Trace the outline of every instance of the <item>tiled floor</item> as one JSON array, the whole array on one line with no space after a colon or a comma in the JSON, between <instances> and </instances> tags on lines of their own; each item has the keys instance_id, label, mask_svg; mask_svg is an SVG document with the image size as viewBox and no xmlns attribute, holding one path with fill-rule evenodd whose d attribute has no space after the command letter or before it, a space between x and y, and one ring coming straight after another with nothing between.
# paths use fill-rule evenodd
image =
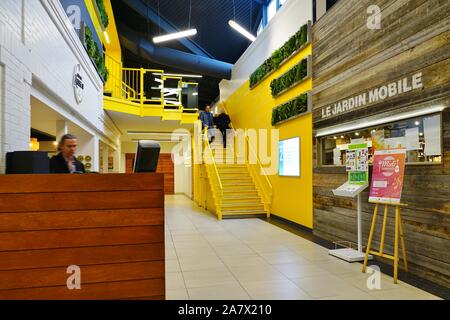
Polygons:
<instances>
[{"instance_id":1,"label":"tiled floor","mask_svg":"<svg viewBox=\"0 0 450 320\"><path fill-rule=\"evenodd\" d=\"M180 300L232 299L237 300L256 299L438 299L437 297L400 281L394 286L391 277L382 274L380 281L381 289L370 290L366 284L370 274L363 274L359 263L350 264L328 255L328 250L320 246L259 219L249 219L217 221L215 216L204 211L184 196L168 196L166 200L166 265L167 299Z\"/></svg>"}]
</instances>

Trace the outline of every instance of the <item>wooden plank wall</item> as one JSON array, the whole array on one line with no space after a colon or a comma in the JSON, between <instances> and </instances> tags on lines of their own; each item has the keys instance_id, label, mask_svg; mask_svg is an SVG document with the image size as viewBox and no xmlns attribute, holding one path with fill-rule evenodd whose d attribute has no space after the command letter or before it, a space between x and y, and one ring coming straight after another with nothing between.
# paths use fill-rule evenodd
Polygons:
<instances>
[{"instance_id":1,"label":"wooden plank wall","mask_svg":"<svg viewBox=\"0 0 450 320\"><path fill-rule=\"evenodd\" d=\"M165 194L168 195L172 195L175 193L174 184L174 163L172 159L172 155L170 154L160 154L157 170L158 173L163 173L164 175L164 186Z\"/></svg>"},{"instance_id":2,"label":"wooden plank wall","mask_svg":"<svg viewBox=\"0 0 450 320\"><path fill-rule=\"evenodd\" d=\"M174 183L174 164L172 160L172 154L160 154L156 173L164 173L164 190L166 195L171 195L175 194ZM133 167L136 154L126 154L126 173L133 173Z\"/></svg>"},{"instance_id":3,"label":"wooden plank wall","mask_svg":"<svg viewBox=\"0 0 450 320\"><path fill-rule=\"evenodd\" d=\"M60 299L165 299L164 203L163 178L162 174L110 174L106 175L26 175L0 176L0 300L33 299L53 300ZM81 269L81 290L68 290L66 283L68 278L67 269L69 265L78 265Z\"/></svg>"},{"instance_id":4,"label":"wooden plank wall","mask_svg":"<svg viewBox=\"0 0 450 320\"><path fill-rule=\"evenodd\" d=\"M395 113L401 110L409 110L439 105L450 107L450 2L446 0L341 0L324 15L313 27L313 121L315 130L385 112ZM411 265L411 272L439 284L450 287L450 112L448 107L442 112L443 163L439 165L407 165L402 201L410 205L403 213L408 254ZM331 191L346 181L345 167L328 167L320 165L318 139L314 138L314 233L318 236L332 241L345 240L356 242L356 202L349 199L334 197ZM322 119L322 108L346 98L368 90L411 75L422 71L423 88L330 118ZM366 25L368 7L374 3L381 8L381 30L369 30ZM363 196L363 237L366 244L373 210L373 206L368 203L368 191ZM387 238L387 250L392 253L392 231ZM394 226L391 213L390 227ZM374 238L381 238L378 232Z\"/></svg>"}]
</instances>

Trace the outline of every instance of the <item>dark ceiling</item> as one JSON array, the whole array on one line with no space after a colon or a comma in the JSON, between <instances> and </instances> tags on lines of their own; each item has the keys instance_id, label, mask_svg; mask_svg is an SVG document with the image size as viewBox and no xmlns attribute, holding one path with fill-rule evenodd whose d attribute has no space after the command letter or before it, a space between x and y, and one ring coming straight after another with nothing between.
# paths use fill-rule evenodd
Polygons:
<instances>
[{"instance_id":1,"label":"dark ceiling","mask_svg":"<svg viewBox=\"0 0 450 320\"><path fill-rule=\"evenodd\" d=\"M179 30L189 29L189 12L191 12L190 26L198 30L197 35L188 38L207 55L211 58L234 64L248 47L252 43L231 28L228 24L229 19L235 20L244 27L251 30L255 34L261 18L263 0L130 0L126 1L120 0L112 0L113 8L119 31L125 26L140 34L144 38L151 40L155 36L168 33L161 26L161 21L167 22ZM199 78L199 104L200 108L213 101L219 94L218 83L222 80L210 77ZM124 62L126 66L153 68L161 68L168 72L187 72L183 70L177 70L170 66L161 66L140 57L124 49ZM154 20L146 19L148 12L136 12L126 4L134 2L147 5L148 9L158 14L160 18ZM194 53L179 41L176 40L158 45L190 53Z\"/></svg>"}]
</instances>

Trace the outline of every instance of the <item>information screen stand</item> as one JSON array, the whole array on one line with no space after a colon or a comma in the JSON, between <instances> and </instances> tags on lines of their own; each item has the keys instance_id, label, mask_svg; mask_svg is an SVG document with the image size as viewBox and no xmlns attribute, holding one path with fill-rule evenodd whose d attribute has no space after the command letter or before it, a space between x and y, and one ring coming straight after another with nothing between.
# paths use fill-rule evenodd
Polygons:
<instances>
[{"instance_id":1,"label":"information screen stand","mask_svg":"<svg viewBox=\"0 0 450 320\"><path fill-rule=\"evenodd\" d=\"M333 191L334 195L344 197L357 198L357 231L358 239L357 250L350 247L339 249L330 250L329 254L349 262L364 261L365 255L362 249L361 207L361 192L369 186L368 180L368 146L366 142L359 141L348 145L348 149L346 153L346 170L348 173L348 182ZM370 255L367 259L373 259Z\"/></svg>"},{"instance_id":2,"label":"information screen stand","mask_svg":"<svg viewBox=\"0 0 450 320\"><path fill-rule=\"evenodd\" d=\"M357 226L358 244L357 242L358 249L356 250L352 248L345 248L330 250L329 254L337 257L346 261L351 262L364 261L365 255L362 249L362 238L361 215L361 192L367 188L369 184L354 184L347 182L337 189L333 190L334 195L338 196L354 198L357 197ZM374 259L370 254L367 258L370 260Z\"/></svg>"}]
</instances>

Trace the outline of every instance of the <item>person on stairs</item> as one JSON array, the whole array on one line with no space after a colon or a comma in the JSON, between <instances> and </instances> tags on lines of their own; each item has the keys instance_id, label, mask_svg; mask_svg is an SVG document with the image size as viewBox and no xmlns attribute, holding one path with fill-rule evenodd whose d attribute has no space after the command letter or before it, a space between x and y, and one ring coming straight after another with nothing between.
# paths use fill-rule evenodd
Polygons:
<instances>
[{"instance_id":1,"label":"person on stairs","mask_svg":"<svg viewBox=\"0 0 450 320\"><path fill-rule=\"evenodd\" d=\"M222 107L221 112L217 118L216 122L218 128L222 134L223 140L223 144L224 148L226 148L227 142L227 129L230 129L230 125L231 121L229 115L226 114L225 109L223 109Z\"/></svg>"},{"instance_id":2,"label":"person on stairs","mask_svg":"<svg viewBox=\"0 0 450 320\"><path fill-rule=\"evenodd\" d=\"M205 110L200 113L200 120L202 123L202 127L203 131L206 127L208 131L208 137L209 143L213 142L215 138L214 118L211 112L210 111L210 107L208 104L205 108Z\"/></svg>"}]
</instances>

